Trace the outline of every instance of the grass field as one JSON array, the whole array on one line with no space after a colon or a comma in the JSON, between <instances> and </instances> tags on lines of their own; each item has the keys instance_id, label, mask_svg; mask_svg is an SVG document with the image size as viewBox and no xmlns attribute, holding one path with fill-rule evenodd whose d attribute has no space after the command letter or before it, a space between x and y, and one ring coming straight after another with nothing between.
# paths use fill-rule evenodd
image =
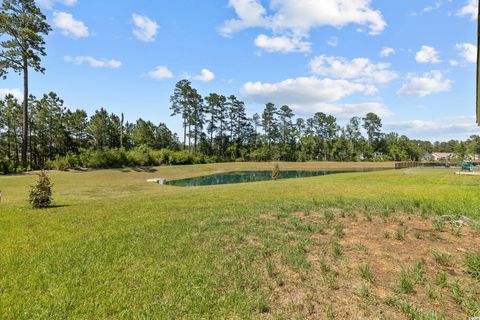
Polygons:
<instances>
[{"instance_id":1,"label":"grass field","mask_svg":"<svg viewBox=\"0 0 480 320\"><path fill-rule=\"evenodd\" d=\"M310 178L192 188L172 187L146 183L146 179L161 177L169 180L233 170L273 169L273 164L234 163L146 169L105 170L88 172L50 172L54 185L54 207L43 210L30 209L26 200L29 187L36 180L33 175L0 177L0 189L3 195L0 205L0 319L7 319L258 319L461 319L480 315L480 230L474 227L455 228L448 220L437 217L463 215L475 219L480 218L480 176L456 176L448 169L414 169L342 174ZM393 166L389 164L280 163L281 169L312 169Z\"/></svg>"}]
</instances>

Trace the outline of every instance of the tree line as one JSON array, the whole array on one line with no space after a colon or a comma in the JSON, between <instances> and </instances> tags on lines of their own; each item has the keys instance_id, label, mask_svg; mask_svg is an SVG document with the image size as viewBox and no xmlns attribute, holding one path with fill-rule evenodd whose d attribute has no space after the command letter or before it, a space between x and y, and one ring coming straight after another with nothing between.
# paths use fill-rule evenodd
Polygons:
<instances>
[{"instance_id":1,"label":"tree line","mask_svg":"<svg viewBox=\"0 0 480 320\"><path fill-rule=\"evenodd\" d=\"M467 141L432 142L410 139L394 132L384 133L381 118L372 112L362 117L353 117L342 126L334 116L319 112L308 118L296 117L289 105L278 106L267 102L261 114L247 115L245 103L233 95L228 96L212 93L204 97L186 79L177 83L170 100L172 116L181 118L183 134L181 138L163 123L156 124L140 118L134 122L125 122L123 114L117 115L101 107L90 117L84 109L69 110L57 93L51 92L40 98L30 95L28 101L29 112L28 127L27 166L23 166L21 150L23 143L23 105L12 95L7 95L0 103L0 172L16 172L31 169L61 169L81 167L111 167L144 165L183 164L230 161L394 161L421 160L425 152L455 152L462 156L480 153L480 137L474 135Z\"/></svg>"}]
</instances>

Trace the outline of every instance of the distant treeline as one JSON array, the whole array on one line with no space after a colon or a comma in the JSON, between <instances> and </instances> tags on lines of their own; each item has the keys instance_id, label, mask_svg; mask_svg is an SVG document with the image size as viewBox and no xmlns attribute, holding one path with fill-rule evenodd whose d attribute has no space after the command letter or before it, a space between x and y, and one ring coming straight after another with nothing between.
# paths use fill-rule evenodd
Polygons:
<instances>
[{"instance_id":1,"label":"distant treeline","mask_svg":"<svg viewBox=\"0 0 480 320\"><path fill-rule=\"evenodd\" d=\"M28 140L28 161L26 166L21 166L22 124L22 105L11 95L7 95L0 103L0 173L18 172L35 169L102 168L181 164L189 164L230 161L310 161L314 160L337 161L420 161L425 152L454 152L461 157L480 153L480 136L473 136L467 141L434 142L413 140L393 132L387 133L382 132L382 120L372 112L363 118L354 117L342 128L335 117L320 112L307 119L296 117L290 107L285 105L278 108L272 103L267 104L262 114L247 115L244 103L232 95L227 97L213 93L205 97L201 96L188 80L178 81L171 99L172 116L181 116L183 127L183 141L163 123L156 124L139 118L135 123L124 122L123 116L110 113L102 108L89 117L84 110L70 110L64 107L62 100L53 91L39 99L31 95L28 102L30 110Z\"/></svg>"}]
</instances>

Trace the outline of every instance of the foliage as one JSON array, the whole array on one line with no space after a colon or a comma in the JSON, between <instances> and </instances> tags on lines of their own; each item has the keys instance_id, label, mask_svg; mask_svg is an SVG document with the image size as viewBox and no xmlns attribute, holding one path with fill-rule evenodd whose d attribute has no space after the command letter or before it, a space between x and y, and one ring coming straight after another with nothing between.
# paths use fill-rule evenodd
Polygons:
<instances>
[{"instance_id":1,"label":"foliage","mask_svg":"<svg viewBox=\"0 0 480 320\"><path fill-rule=\"evenodd\" d=\"M38 176L38 181L36 185L32 186L29 195L29 201L33 208L46 208L50 206L52 201L52 184L50 179L44 171L41 171Z\"/></svg>"}]
</instances>

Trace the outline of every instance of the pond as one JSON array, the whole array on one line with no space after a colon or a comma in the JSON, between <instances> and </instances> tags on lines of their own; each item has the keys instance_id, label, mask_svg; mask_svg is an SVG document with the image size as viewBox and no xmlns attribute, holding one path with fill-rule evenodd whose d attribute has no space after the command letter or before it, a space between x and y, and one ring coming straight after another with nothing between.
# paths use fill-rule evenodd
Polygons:
<instances>
[{"instance_id":1,"label":"pond","mask_svg":"<svg viewBox=\"0 0 480 320\"><path fill-rule=\"evenodd\" d=\"M233 172L228 172L190 178L178 180L168 181L167 185L183 187L191 187L213 185L229 184L253 182L267 181L272 179L272 171L237 171ZM373 169L369 168L370 169L354 169L309 171L305 170L281 170L281 179L303 178L308 177L322 176L334 174L354 172L364 172L386 170L377 168Z\"/></svg>"}]
</instances>

